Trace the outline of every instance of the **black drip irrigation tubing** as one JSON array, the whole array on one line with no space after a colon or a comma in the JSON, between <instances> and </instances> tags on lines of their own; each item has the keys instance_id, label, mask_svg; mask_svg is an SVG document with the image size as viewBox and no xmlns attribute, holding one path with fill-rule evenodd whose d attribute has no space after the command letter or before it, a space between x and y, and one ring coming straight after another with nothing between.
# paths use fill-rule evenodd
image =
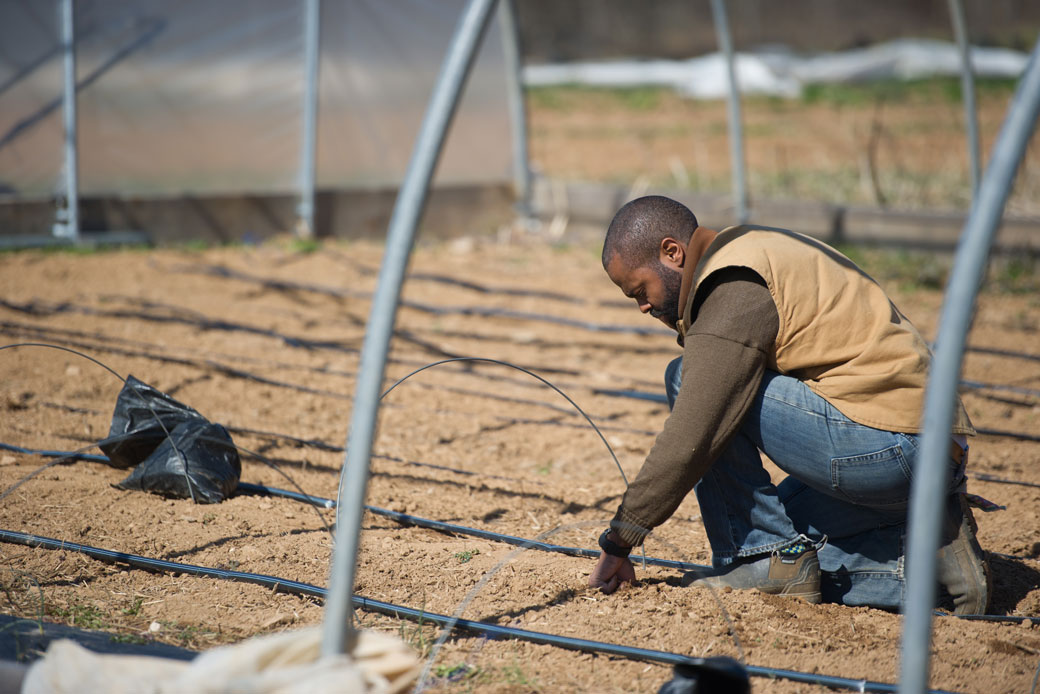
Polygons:
<instances>
[{"instance_id":1,"label":"black drip irrigation tubing","mask_svg":"<svg viewBox=\"0 0 1040 694\"><path fill-rule=\"evenodd\" d=\"M366 505L364 508L374 514L408 525L459 535L465 535L522 547L586 558L598 558L599 550L562 546L493 532L410 515L378 507ZM335 500L269 486L243 482L239 482L236 491L248 494L279 497L310 504L323 509L336 508ZM81 460L90 462L109 463L109 459L103 455L69 452L29 449L0 442L0 449L25 454L71 460ZM647 557L644 564L689 571L708 568L700 565L664 559Z\"/></svg>"},{"instance_id":2,"label":"black drip irrigation tubing","mask_svg":"<svg viewBox=\"0 0 1040 694\"><path fill-rule=\"evenodd\" d=\"M413 280L426 281L456 286L483 294L529 297L540 298L573 304L583 304L590 303L600 306L618 308L628 308L632 304L616 300L600 300L592 302L572 296L556 292L509 287L492 287L474 282L436 273L412 272L407 275L406 280ZM363 276L375 276L379 269L367 267L357 263L352 264Z\"/></svg>"},{"instance_id":3,"label":"black drip irrigation tubing","mask_svg":"<svg viewBox=\"0 0 1040 694\"><path fill-rule=\"evenodd\" d=\"M350 396L338 392L312 388L297 384L271 379L226 365L213 360L195 360L108 345L63 339L61 344L82 349L99 350L123 356L150 359L166 363L177 364L215 373L225 376L282 388L339 399L350 399Z\"/></svg>"},{"instance_id":4,"label":"black drip irrigation tubing","mask_svg":"<svg viewBox=\"0 0 1040 694\"><path fill-rule=\"evenodd\" d=\"M27 455L37 455L43 457L58 458L72 460L79 460L109 464L110 460L106 456L76 452L38 449L31 449L0 442L0 450L4 450Z\"/></svg>"},{"instance_id":5,"label":"black drip irrigation tubing","mask_svg":"<svg viewBox=\"0 0 1040 694\"><path fill-rule=\"evenodd\" d=\"M1040 355L1035 355L1017 352L998 348L978 347L969 346L966 349L973 352L998 356L1038 361L1040 361Z\"/></svg>"},{"instance_id":6,"label":"black drip irrigation tubing","mask_svg":"<svg viewBox=\"0 0 1040 694\"><path fill-rule=\"evenodd\" d=\"M76 313L107 318L130 318L159 323L170 323L194 327L204 331L238 332L275 339L290 347L311 350L323 349L353 354L360 353L359 348L336 341L318 341L296 336L287 335L274 330L221 319L212 319L194 312L188 316L178 307L162 307L172 310L170 314L161 315L140 310L100 309L68 303L49 304L35 300L20 304L5 300L0 300L0 307L25 314L37 316L47 316L63 313Z\"/></svg>"},{"instance_id":7,"label":"black drip irrigation tubing","mask_svg":"<svg viewBox=\"0 0 1040 694\"><path fill-rule=\"evenodd\" d=\"M467 535L508 544L578 557L598 558L599 550L562 546L444 522L410 515L366 504L365 509L375 514L409 525L460 535ZM287 498L326 509L336 508L335 500L259 484L239 482L236 490L250 494ZM31 449L0 442L0 449L23 454L109 464L107 456L77 452ZM640 559L640 563L686 571L707 568L701 565L659 558L648 557ZM998 477L984 473L976 473L971 476L981 481L1032 487L1040 487L1035 483ZM376 456L407 464L426 466L468 474L479 474L436 465L403 460L386 456ZM294 439L304 444L309 444L308 440Z\"/></svg>"},{"instance_id":8,"label":"black drip irrigation tubing","mask_svg":"<svg viewBox=\"0 0 1040 694\"><path fill-rule=\"evenodd\" d=\"M20 304L0 299L0 307L32 316L44 316L72 312L103 317L122 318L136 318L150 322L175 323L204 330L243 332L279 340L287 346L311 351L332 350L349 354L359 353L358 349L344 342L309 340L246 324L208 318L196 314L176 316L152 314L139 311L104 310L64 303L44 305L34 301ZM97 334L93 335L79 331L49 328L3 321L0 325L4 330L23 331L53 339L60 334L65 341L78 346L106 350L125 355L146 357L180 364L198 366L202 364L230 372L235 370L210 360L199 361L143 351L133 351L108 345L78 343L68 340L68 336L113 342L113 337ZM459 356L398 330L394 336L407 340L440 357L455 358ZM540 365L530 365L525 368L551 374L573 376L580 375L576 370ZM402 359L390 359L390 363L398 363L408 366L420 365L426 362ZM278 365L329 373L329 369L276 363ZM138 346L157 347L144 342L120 340ZM339 374L348 377L356 376L354 372L345 371ZM175 310L179 307L164 307ZM264 380L254 376L256 380Z\"/></svg>"},{"instance_id":9,"label":"black drip irrigation tubing","mask_svg":"<svg viewBox=\"0 0 1040 694\"><path fill-rule=\"evenodd\" d=\"M1028 441L1040 442L1040 435L1007 431L1003 430L984 428L980 427L975 430L980 435L998 437L1011 438Z\"/></svg>"},{"instance_id":10,"label":"black drip irrigation tubing","mask_svg":"<svg viewBox=\"0 0 1040 694\"><path fill-rule=\"evenodd\" d=\"M60 346L67 346L85 350L99 350L124 356L144 358L186 366L228 377L330 398L351 400L352 396L342 393L269 378L210 359L196 360L171 356L145 351L75 340L63 339ZM571 413L567 408L532 399L515 398L477 390L441 387L442 390L507 402L512 402L545 408L560 412ZM296 368L322 373L334 373L325 368L276 363L277 368ZM392 359L390 361L407 366L424 365L429 363L410 360ZM538 366L529 369L539 371L572 374L569 370L546 368ZM522 421L515 418L506 418L517 423L546 424L535 420ZM357 375L353 372L341 371L333 374L351 378ZM623 428L606 426L611 431L627 431ZM13 324L0 322L0 330ZM654 433L635 430L627 430L631 433ZM428 384L419 384L423 387L435 388ZM53 342L56 338L48 336L47 340ZM556 426L571 426L559 422ZM485 374L478 374L484 378L490 378ZM15 325L19 330L24 327ZM42 331L32 331L38 334Z\"/></svg>"},{"instance_id":11,"label":"black drip irrigation tubing","mask_svg":"<svg viewBox=\"0 0 1040 694\"><path fill-rule=\"evenodd\" d=\"M410 515L365 504L364 509L374 514L390 519L402 524L453 534L470 536L520 547L584 558L599 558L600 550L563 546L449 523ZM335 500L312 496L291 491L262 485L247 483L239 483L238 490L251 494L281 497L315 505L329 510L337 505ZM687 571L704 570L707 566L658 558L647 557L644 564Z\"/></svg>"},{"instance_id":12,"label":"black drip irrigation tubing","mask_svg":"<svg viewBox=\"0 0 1040 694\"><path fill-rule=\"evenodd\" d=\"M1019 386L1009 385L991 384L970 380L960 380L960 387L972 390L993 390L1013 393L1035 397L1040 397L1040 390Z\"/></svg>"},{"instance_id":13,"label":"black drip irrigation tubing","mask_svg":"<svg viewBox=\"0 0 1040 694\"><path fill-rule=\"evenodd\" d=\"M625 326L574 320L548 314L479 307L440 307L414 302L402 301L400 305L438 315L450 314L492 316L552 323L576 327L595 332L626 333L641 335L656 335L675 336L675 331L666 328ZM328 286L270 279L244 273L223 266L213 265L202 265L174 267L173 271L195 274L202 274L256 283L269 288L305 291L342 298L352 298L371 299L371 293L340 289ZM1038 361L1040 356L1008 350L974 346L965 346L965 351ZM526 291L509 288L491 289L475 284L469 287L481 293L500 293L506 295L517 294ZM630 304L617 301L606 301L599 304L619 307ZM434 276L426 276L422 279L440 280Z\"/></svg>"},{"instance_id":14,"label":"black drip irrigation tubing","mask_svg":"<svg viewBox=\"0 0 1040 694\"><path fill-rule=\"evenodd\" d=\"M602 389L598 388L591 391L595 394L611 397L634 399L663 404L667 404L667 397L663 394L636 390L616 389ZM1026 433L984 428L976 428L977 434L997 437L1014 438L1019 440L1034 441L1040 441L1040 435ZM981 383L974 386L979 388L998 389L1013 388ZM1036 396L1040 397L1040 391L1035 391ZM1020 391L1025 389L1016 389Z\"/></svg>"},{"instance_id":15,"label":"black drip irrigation tubing","mask_svg":"<svg viewBox=\"0 0 1040 694\"><path fill-rule=\"evenodd\" d=\"M382 454L373 454L373 458L411 466L429 468L467 476L478 476L484 478L541 485L541 482L461 469L443 465L419 461L414 461ZM22 454L110 464L110 460L106 456L81 452L38 449L32 449L0 442L0 449ZM314 439L304 439L292 436L246 428L226 427L230 433L238 433L285 440L299 446L311 447L319 450L344 453L345 448ZM242 451L251 458L256 456Z\"/></svg>"},{"instance_id":16,"label":"black drip irrigation tubing","mask_svg":"<svg viewBox=\"0 0 1040 694\"><path fill-rule=\"evenodd\" d=\"M674 653L533 631L452 617L354 595L351 601L356 608L400 618L432 623L454 630L463 630L493 638L509 638L589 653L600 653L644 662L697 667L704 662L700 659ZM261 574L219 569L134 555L35 535L0 529L0 541L31 547L78 552L97 560L151 571L177 573L250 583L278 591L326 599L327 590L314 585ZM860 692L898 692L898 685L751 665L742 665L749 675L773 679L782 679ZM947 690L929 690L929 694L956 694Z\"/></svg>"},{"instance_id":17,"label":"black drip irrigation tubing","mask_svg":"<svg viewBox=\"0 0 1040 694\"><path fill-rule=\"evenodd\" d=\"M403 524L454 534L471 536L521 547L584 558L599 558L600 550L562 546L448 523L415 516L367 505L365 509L375 515L382 516ZM335 500L306 495L288 490L247 483L239 483L238 488L249 493L287 498L316 505L328 509L335 508ZM935 616L949 616L976 621L1019 623L1026 621L1040 625L1040 617L991 615L957 615L936 611ZM702 570L710 567L696 564L651 557L638 558L639 563L685 571Z\"/></svg>"},{"instance_id":18,"label":"black drip irrigation tubing","mask_svg":"<svg viewBox=\"0 0 1040 694\"><path fill-rule=\"evenodd\" d=\"M982 481L1031 487L1040 488L1040 484L1024 481L1007 479L984 473L973 473L971 476L975 479Z\"/></svg>"},{"instance_id":19,"label":"black drip irrigation tubing","mask_svg":"<svg viewBox=\"0 0 1040 694\"><path fill-rule=\"evenodd\" d=\"M367 511L403 524L458 535L470 536L520 547L584 558L598 558L599 550L558 545L410 515L365 504ZM259 484L240 482L236 490L249 494L278 497L309 504L326 509L336 508L335 500ZM21 453L86 461L108 463L108 458L100 455L70 452L37 450L0 443L0 449ZM980 621L1019 623L1026 620L1040 625L1040 617L1028 617L989 615L950 615L936 611L936 616L954 616L958 618ZM702 565L653 557L643 557L638 560L644 565L688 571L708 568ZM1040 486L1029 483L984 476L990 481L1031 486Z\"/></svg>"},{"instance_id":20,"label":"black drip irrigation tubing","mask_svg":"<svg viewBox=\"0 0 1040 694\"><path fill-rule=\"evenodd\" d=\"M577 328L593 332L620 333L643 335L674 335L674 331L664 328L627 326L592 322L539 313L518 311L489 307L467 306L438 306L403 299L399 304L404 307L435 315L470 315L542 322ZM220 266L203 266L196 268L190 268L179 271L251 282L273 289L307 291L339 298L350 298L371 299L370 293L289 281L266 279Z\"/></svg>"}]
</instances>

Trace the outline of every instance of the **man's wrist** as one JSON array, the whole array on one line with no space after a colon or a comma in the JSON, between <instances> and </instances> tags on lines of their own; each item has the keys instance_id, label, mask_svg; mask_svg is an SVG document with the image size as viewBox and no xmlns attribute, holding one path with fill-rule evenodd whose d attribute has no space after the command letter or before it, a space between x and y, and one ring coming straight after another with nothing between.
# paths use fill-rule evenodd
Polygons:
<instances>
[{"instance_id":1,"label":"man's wrist","mask_svg":"<svg viewBox=\"0 0 1040 694\"><path fill-rule=\"evenodd\" d=\"M602 551L609 555L621 558L627 558L631 552L632 547L622 544L619 538L612 528L607 528L601 535L599 539L599 545Z\"/></svg>"}]
</instances>

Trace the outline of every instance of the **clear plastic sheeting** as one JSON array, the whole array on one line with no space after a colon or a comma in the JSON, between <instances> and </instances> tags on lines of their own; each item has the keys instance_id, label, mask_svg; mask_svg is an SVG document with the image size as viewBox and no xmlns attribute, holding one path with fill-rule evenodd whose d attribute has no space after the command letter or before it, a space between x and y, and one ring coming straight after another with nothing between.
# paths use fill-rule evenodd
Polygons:
<instances>
[{"instance_id":1,"label":"clear plastic sheeting","mask_svg":"<svg viewBox=\"0 0 1040 694\"><path fill-rule=\"evenodd\" d=\"M361 1L323 0L321 36L322 45L318 134L318 186L340 185L359 186L398 184L403 178L421 122L456 24L466 4L463 0ZM512 141L507 109L503 51L497 23L492 21L478 51L433 182L482 183L511 181Z\"/></svg>"},{"instance_id":2,"label":"clear plastic sheeting","mask_svg":"<svg viewBox=\"0 0 1040 694\"><path fill-rule=\"evenodd\" d=\"M199 194L292 193L298 190L304 86L304 0L251 0L248 4L203 0L77 0L76 6L79 161L80 189L82 195L171 196ZM442 58L464 4L463 0L323 0L322 5L318 131L317 181L320 188L375 188L395 185L401 181ZM62 192L63 139L61 119L62 55L57 0L1 0L0 5L0 195L49 196ZM470 80L436 180L441 183L509 182L512 158L500 38L493 26Z\"/></svg>"}]
</instances>

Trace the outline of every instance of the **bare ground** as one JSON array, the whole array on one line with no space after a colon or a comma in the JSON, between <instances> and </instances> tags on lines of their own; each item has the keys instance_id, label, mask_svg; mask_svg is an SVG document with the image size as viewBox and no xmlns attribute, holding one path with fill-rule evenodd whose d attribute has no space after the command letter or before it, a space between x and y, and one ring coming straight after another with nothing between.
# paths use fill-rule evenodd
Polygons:
<instances>
[{"instance_id":1,"label":"bare ground","mask_svg":"<svg viewBox=\"0 0 1040 694\"><path fill-rule=\"evenodd\" d=\"M816 97L797 99L746 97L742 104L744 144L750 198L795 199L907 209L967 209L971 198L962 101L951 82L934 81L901 85L894 84L825 89ZM647 185L717 191L729 191L731 171L726 103L685 99L665 89L602 90L563 87L531 90L528 100L533 167L551 177L620 182L638 189ZM1037 192L1040 187L1040 134L1033 134L1008 204L1008 214L1029 217L1040 215ZM1012 93L1008 86L981 84L978 91L977 116L983 167L1003 122Z\"/></svg>"},{"instance_id":2,"label":"bare ground","mask_svg":"<svg viewBox=\"0 0 1040 694\"><path fill-rule=\"evenodd\" d=\"M244 429L344 444L368 300L203 274L213 264L261 277L352 291L371 291L382 248L369 244L327 245L310 254L273 242L256 248L103 252L85 255L26 253L0 255L1 342L45 342L82 350L123 375L132 373L231 428L237 445L267 457L309 494L335 498L342 455ZM366 513L357 593L396 604L534 630L698 656L731 655L753 665L888 682L898 680L900 616L872 609L806 605L756 594L678 588L674 569L639 569L640 584L606 597L585 587L591 561L410 527ZM602 442L561 397L525 374L502 366L449 364L420 373L393 391L383 405L367 503L409 514L566 545L590 547L617 504L624 485ZM192 564L237 569L326 586L331 544L325 525L333 516L290 500L242 495L208 506L113 488L125 473L102 464L84 462L47 468L12 491L0 502L0 528ZM6 614L104 629L120 640L153 640L200 649L254 635L321 622L321 602L246 584L129 569L76 554L0 543L0 609ZM663 405L596 394L602 387L661 392L661 372L678 349L670 337L598 332L542 321L401 309L387 377L392 380L446 355L491 357L529 367L573 396L601 428L631 479L667 414ZM435 306L501 308L606 324L649 327L657 324L625 304L599 268L598 248L462 241L417 249L411 269L485 285L492 293L417 277L406 282L405 299ZM106 436L120 381L104 369L71 353L40 347L0 350L0 442L31 448L75 450ZM1008 508L979 516L981 544L989 551L995 577L993 614L1040 616L1040 454L1036 442L982 435L973 442L970 472L1030 483L1032 487L973 479L970 489ZM668 667L523 643L456 635L435 654L435 674L466 664L471 674L455 681L435 679L437 691L526 692L652 692L671 675ZM1040 627L943 619L935 619L932 687L963 692L1027 692L1040 659ZM1040 389L1040 305L1035 294L982 293L970 345L1033 354L1031 360L972 351L966 358L965 379ZM977 427L1035 434L1040 430L1040 399L1030 394L989 389L964 392L967 407ZM691 497L646 545L649 555L705 563L710 558L696 503ZM936 291L890 288L896 300L927 336L934 336L941 295ZM437 630L361 611L363 625L400 634L427 655ZM0 490L8 490L45 462L37 456L0 452ZM290 487L283 475L245 455L242 481ZM755 692L821 692L817 685L755 679ZM507 294L508 288L547 291L573 300Z\"/></svg>"}]
</instances>

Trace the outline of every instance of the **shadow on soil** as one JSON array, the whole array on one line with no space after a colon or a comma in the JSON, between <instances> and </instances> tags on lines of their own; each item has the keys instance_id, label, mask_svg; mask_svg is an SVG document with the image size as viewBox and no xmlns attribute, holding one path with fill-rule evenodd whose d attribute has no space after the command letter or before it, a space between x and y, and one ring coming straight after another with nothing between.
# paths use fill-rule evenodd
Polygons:
<instances>
[{"instance_id":1,"label":"shadow on soil","mask_svg":"<svg viewBox=\"0 0 1040 694\"><path fill-rule=\"evenodd\" d=\"M1028 593L1040 587L1040 572L1022 562L1003 556L990 553L988 559L990 565L992 580L992 590L989 614L998 615L1008 615L1014 612L1019 602L1023 600Z\"/></svg>"}]
</instances>

